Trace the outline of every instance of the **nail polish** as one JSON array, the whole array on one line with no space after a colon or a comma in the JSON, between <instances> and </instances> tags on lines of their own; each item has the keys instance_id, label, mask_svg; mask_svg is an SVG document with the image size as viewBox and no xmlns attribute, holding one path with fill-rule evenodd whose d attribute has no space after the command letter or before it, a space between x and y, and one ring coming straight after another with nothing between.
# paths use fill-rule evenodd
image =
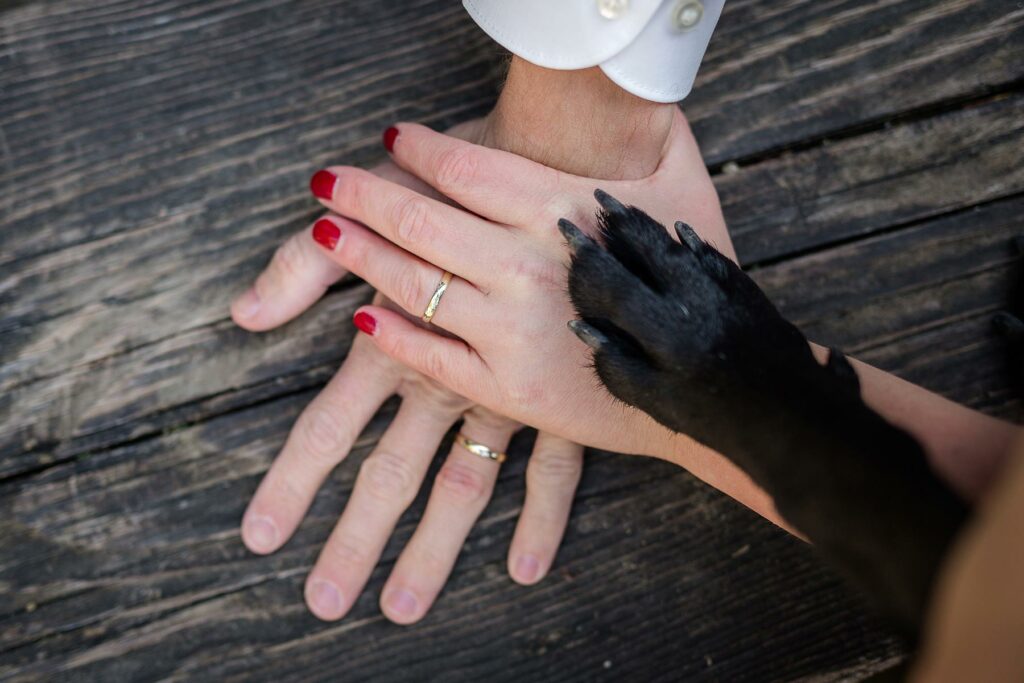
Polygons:
<instances>
[{"instance_id":1,"label":"nail polish","mask_svg":"<svg viewBox=\"0 0 1024 683\"><path fill-rule=\"evenodd\" d=\"M335 223L327 219L320 219L314 224L312 232L313 239L325 248L333 251L337 245L341 235L340 230Z\"/></svg>"},{"instance_id":2,"label":"nail polish","mask_svg":"<svg viewBox=\"0 0 1024 683\"><path fill-rule=\"evenodd\" d=\"M395 141L398 136L399 132L397 128L393 126L391 126L384 131L382 138L385 149L390 153L392 152Z\"/></svg>"},{"instance_id":3,"label":"nail polish","mask_svg":"<svg viewBox=\"0 0 1024 683\"><path fill-rule=\"evenodd\" d=\"M353 322L358 329L367 334L372 336L376 329L377 322L371 315L363 311L359 311L354 315Z\"/></svg>"},{"instance_id":4,"label":"nail polish","mask_svg":"<svg viewBox=\"0 0 1024 683\"><path fill-rule=\"evenodd\" d=\"M321 199L328 200L332 199L335 185L337 179L336 175L326 170L318 170L312 177L310 181L310 189L313 195Z\"/></svg>"}]
</instances>

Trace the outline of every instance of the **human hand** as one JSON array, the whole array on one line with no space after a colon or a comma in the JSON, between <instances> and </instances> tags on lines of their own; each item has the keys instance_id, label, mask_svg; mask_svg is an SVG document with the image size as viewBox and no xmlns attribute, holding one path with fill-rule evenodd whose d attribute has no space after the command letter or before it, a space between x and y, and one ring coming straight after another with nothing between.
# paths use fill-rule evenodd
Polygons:
<instances>
[{"instance_id":1,"label":"human hand","mask_svg":"<svg viewBox=\"0 0 1024 683\"><path fill-rule=\"evenodd\" d=\"M403 398L397 416L362 465L350 499L306 583L306 600L314 614L323 619L341 619L361 592L398 519L422 485L427 468L448 428L464 415L463 433L502 451L520 424L486 410L383 354L365 335L358 335L338 373L303 412L253 498L243 518L242 538L251 551L263 554L278 550L296 529L328 473L345 458L359 433L384 401L394 393ZM424 615L440 591L472 526L491 496L499 466L455 445L437 476L424 517L398 559L382 593L381 608L387 617L399 623L412 623ZM540 432L527 468L527 493L508 555L509 575L522 584L539 582L551 565L564 531L582 466L582 446ZM307 229L285 241L252 288L236 300L231 311L237 324L254 331L273 329L302 313L347 272L315 245ZM427 194L431 188L389 163L373 170L378 176ZM476 140L484 131L480 121L462 125L453 134ZM379 293L373 300L376 306L396 308Z\"/></svg>"},{"instance_id":2,"label":"human hand","mask_svg":"<svg viewBox=\"0 0 1024 683\"><path fill-rule=\"evenodd\" d=\"M413 124L399 126L393 144L394 161L477 216L426 197L355 168L332 167L333 181L325 191L325 205L341 215L328 218L338 239L324 242L335 263L364 277L411 315L422 311L444 269L456 274L432 322L457 339L422 328L386 307L370 306L358 310L355 321L383 352L489 408L568 439L616 451L665 456L672 450L672 434L642 413L616 403L595 381L584 348L564 324L574 316L565 291L568 252L555 224L561 216L593 229L593 191L597 183L626 202L640 203L663 222L683 215L707 239L728 255L733 254L716 195L685 120L677 109L660 167L649 177L628 181L599 181L565 174L518 157L453 139Z\"/></svg>"}]
</instances>

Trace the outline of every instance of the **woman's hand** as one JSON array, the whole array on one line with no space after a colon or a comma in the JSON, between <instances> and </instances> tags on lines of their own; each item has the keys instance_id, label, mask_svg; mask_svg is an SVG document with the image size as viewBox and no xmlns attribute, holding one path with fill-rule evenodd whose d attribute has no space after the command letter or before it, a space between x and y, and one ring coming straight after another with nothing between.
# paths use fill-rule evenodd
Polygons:
<instances>
[{"instance_id":1,"label":"woman's hand","mask_svg":"<svg viewBox=\"0 0 1024 683\"><path fill-rule=\"evenodd\" d=\"M385 400L395 393L402 397L401 408L372 453L363 462L351 498L306 582L306 601L316 616L329 620L342 618L362 591L398 519L422 485L427 468L449 427L465 415L462 431L479 441L502 451L520 424L480 407L387 356L363 334L357 337L339 372L298 418L284 447L258 489L243 518L242 538L251 551L263 554L277 550L293 534L327 475L345 458L362 429ZM439 593L473 524L491 496L499 466L455 445L437 476L425 515L395 565L381 596L381 609L388 618L398 623L412 623L423 616ZM582 446L540 432L527 468L527 493L508 555L509 575L522 584L539 582L551 565L565 529L582 466ZM317 301L345 272L303 231L285 242L251 289L236 300L231 313L238 324L250 330L269 330L289 321ZM430 193L429 187L388 162L373 173L420 192ZM483 134L477 122L462 126L452 133L475 139ZM373 304L390 309L395 306L378 293Z\"/></svg>"},{"instance_id":2,"label":"woman's hand","mask_svg":"<svg viewBox=\"0 0 1024 683\"><path fill-rule=\"evenodd\" d=\"M666 456L672 453L678 438L640 412L615 402L593 377L586 348L565 326L574 316L565 291L568 253L556 223L563 216L582 226L593 225L593 192L597 184L623 201L640 203L656 218L668 224L682 217L727 255L733 253L713 186L683 116L677 109L661 165L646 179L627 181L599 181L565 174L513 155L459 141L414 124L399 125L392 149L395 162L465 208L455 208L355 168L337 167L327 171L334 179L324 185L324 204L338 214L324 219L317 230L332 236L320 243L338 265L361 275L412 316L421 314L445 269L455 274L432 321L450 337L411 323L408 318L382 306L366 306L356 313L355 322L384 353L499 413L581 443L622 452Z\"/></svg>"}]
</instances>

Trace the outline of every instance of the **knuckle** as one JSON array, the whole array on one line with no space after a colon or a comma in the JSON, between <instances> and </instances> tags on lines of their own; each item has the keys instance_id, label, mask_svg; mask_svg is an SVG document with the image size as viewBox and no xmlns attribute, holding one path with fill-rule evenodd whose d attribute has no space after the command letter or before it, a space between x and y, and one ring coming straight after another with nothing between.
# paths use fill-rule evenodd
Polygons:
<instances>
[{"instance_id":1,"label":"knuckle","mask_svg":"<svg viewBox=\"0 0 1024 683\"><path fill-rule=\"evenodd\" d=\"M579 203L569 196L563 193L555 193L547 201L540 204L538 208L539 216L543 216L543 224L550 226L552 230L557 230L557 221L563 218L581 227L589 225L593 219L593 211L589 209L584 209Z\"/></svg>"},{"instance_id":2,"label":"knuckle","mask_svg":"<svg viewBox=\"0 0 1024 683\"><path fill-rule=\"evenodd\" d=\"M411 193L396 202L393 211L393 222L398 237L406 244L428 244L431 238L430 209L426 199Z\"/></svg>"},{"instance_id":3,"label":"knuckle","mask_svg":"<svg viewBox=\"0 0 1024 683\"><path fill-rule=\"evenodd\" d=\"M313 405L304 412L297 425L300 435L302 448L310 457L325 464L332 466L338 462L342 435L347 431L347 426L341 413L326 406L319 406Z\"/></svg>"},{"instance_id":4,"label":"knuckle","mask_svg":"<svg viewBox=\"0 0 1024 683\"><path fill-rule=\"evenodd\" d=\"M359 207L367 206L372 199L372 192L370 184L374 177L369 173L361 169L349 168L338 169L336 187L340 189L335 194L335 203L341 203L348 206Z\"/></svg>"},{"instance_id":5,"label":"knuckle","mask_svg":"<svg viewBox=\"0 0 1024 683\"><path fill-rule=\"evenodd\" d=\"M482 427L485 431L495 433L508 432L510 433L516 429L518 425L514 420L478 406L470 410L466 415L467 423L471 422L472 426L469 430L474 431L477 426Z\"/></svg>"},{"instance_id":6,"label":"knuckle","mask_svg":"<svg viewBox=\"0 0 1024 683\"><path fill-rule=\"evenodd\" d=\"M280 283L303 277L309 271L309 262L306 250L304 249L300 240L293 236L288 239L277 248L271 261L270 268L273 277Z\"/></svg>"},{"instance_id":7,"label":"knuckle","mask_svg":"<svg viewBox=\"0 0 1024 683\"><path fill-rule=\"evenodd\" d=\"M482 474L463 464L452 462L447 462L438 473L435 485L437 492L448 500L460 506L482 506L488 493L488 486Z\"/></svg>"},{"instance_id":8,"label":"knuckle","mask_svg":"<svg viewBox=\"0 0 1024 683\"><path fill-rule=\"evenodd\" d=\"M449 194L453 191L472 185L479 165L476 153L469 149L454 147L440 153L437 158L435 172L435 180L438 188L443 194Z\"/></svg>"},{"instance_id":9,"label":"knuckle","mask_svg":"<svg viewBox=\"0 0 1024 683\"><path fill-rule=\"evenodd\" d=\"M427 378L421 375L411 386L424 410L428 411L440 419L449 419L453 422L472 405L467 399L453 392L432 379Z\"/></svg>"},{"instance_id":10,"label":"knuckle","mask_svg":"<svg viewBox=\"0 0 1024 683\"><path fill-rule=\"evenodd\" d=\"M368 494L379 501L391 504L399 503L403 509L409 506L415 497L417 488L414 474L408 462L397 454L387 451L376 451L366 458L360 468L359 479Z\"/></svg>"},{"instance_id":11,"label":"knuckle","mask_svg":"<svg viewBox=\"0 0 1024 683\"><path fill-rule=\"evenodd\" d=\"M416 555L416 564L422 576L437 577L443 577L448 575L452 568L453 560L435 548L427 547L419 549Z\"/></svg>"},{"instance_id":12,"label":"knuckle","mask_svg":"<svg viewBox=\"0 0 1024 683\"><path fill-rule=\"evenodd\" d=\"M334 568L363 566L372 564L374 560L367 545L353 538L340 537L332 540L326 545L327 562Z\"/></svg>"},{"instance_id":13,"label":"knuckle","mask_svg":"<svg viewBox=\"0 0 1024 683\"><path fill-rule=\"evenodd\" d=\"M528 282L545 290L556 289L564 291L566 287L567 271L564 265L551 260L538 258L530 258L524 259L520 257L519 259L510 259L506 266L514 282Z\"/></svg>"},{"instance_id":14,"label":"knuckle","mask_svg":"<svg viewBox=\"0 0 1024 683\"><path fill-rule=\"evenodd\" d=\"M531 409L535 409L537 405L542 403L547 393L542 386L534 382L521 381L510 383L505 389L505 399L508 404L518 410L528 406Z\"/></svg>"},{"instance_id":15,"label":"knuckle","mask_svg":"<svg viewBox=\"0 0 1024 683\"><path fill-rule=\"evenodd\" d=\"M445 378L448 374L448 365L447 360L444 354L438 350L433 348L429 348L423 351L423 360L422 365L427 375L436 378Z\"/></svg>"},{"instance_id":16,"label":"knuckle","mask_svg":"<svg viewBox=\"0 0 1024 683\"><path fill-rule=\"evenodd\" d=\"M399 305L412 314L419 315L427 306L427 295L419 275L411 269L403 269L391 273L391 290L394 294L393 298Z\"/></svg>"},{"instance_id":17,"label":"knuckle","mask_svg":"<svg viewBox=\"0 0 1024 683\"><path fill-rule=\"evenodd\" d=\"M532 455L527 466L526 478L528 487L539 488L544 488L568 486L575 486L582 474L582 459L571 454L556 451L540 450Z\"/></svg>"}]
</instances>

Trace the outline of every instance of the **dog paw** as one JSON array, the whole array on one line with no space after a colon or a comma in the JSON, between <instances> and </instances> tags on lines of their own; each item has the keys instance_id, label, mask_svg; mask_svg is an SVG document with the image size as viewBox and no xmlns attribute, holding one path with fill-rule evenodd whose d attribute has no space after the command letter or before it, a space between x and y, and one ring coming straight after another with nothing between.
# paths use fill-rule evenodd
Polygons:
<instances>
[{"instance_id":1,"label":"dog paw","mask_svg":"<svg viewBox=\"0 0 1024 683\"><path fill-rule=\"evenodd\" d=\"M800 368L831 373L839 383L857 392L856 375L840 353L824 369L814 359L804 336L784 318L756 285L738 266L704 241L686 223L675 223L678 241L672 239L665 228L638 208L625 206L599 189L595 195L602 208L598 218L604 248L565 219L558 224L574 255L569 280L570 295L581 319L569 324L575 333L594 350L595 371L614 396L645 411L675 431L685 432L707 443L721 444L723 430L732 429L730 417L779 390Z\"/></svg>"},{"instance_id":2,"label":"dog paw","mask_svg":"<svg viewBox=\"0 0 1024 683\"><path fill-rule=\"evenodd\" d=\"M840 351L832 350L825 365L816 360L805 337L775 307L748 275L682 223L675 224L678 241L646 213L597 191L601 245L565 219L558 224L573 254L568 289L579 318L568 325L593 351L595 370L612 395L646 412L672 430L686 434L728 457L771 496L778 512L840 566L847 570L911 634L924 613L933 577L967 510L957 496L933 474L921 446L908 434L890 424L863 402L856 372Z\"/></svg>"}]
</instances>

